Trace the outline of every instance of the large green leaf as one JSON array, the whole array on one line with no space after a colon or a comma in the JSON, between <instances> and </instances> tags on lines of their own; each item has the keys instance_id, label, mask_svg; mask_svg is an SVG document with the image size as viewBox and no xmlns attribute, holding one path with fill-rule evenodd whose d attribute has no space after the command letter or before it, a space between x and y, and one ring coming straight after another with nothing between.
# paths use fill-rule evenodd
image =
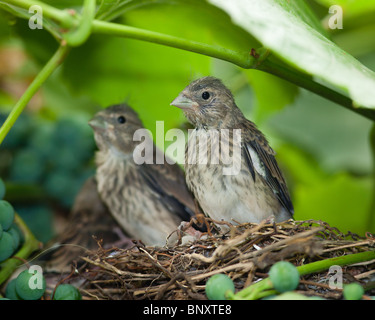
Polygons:
<instances>
[{"instance_id":1,"label":"large green leaf","mask_svg":"<svg viewBox=\"0 0 375 320\"><path fill-rule=\"evenodd\" d=\"M221 8L231 16L232 21L246 30L260 41L265 47L269 48L279 57L289 65L312 76L317 80L344 92L352 99L355 106L369 108L375 108L375 73L366 67L323 35L321 28L317 28L311 17L307 6L298 5L302 0L295 1L277 0L207 0L211 3Z\"/></svg>"},{"instance_id":2,"label":"large green leaf","mask_svg":"<svg viewBox=\"0 0 375 320\"><path fill-rule=\"evenodd\" d=\"M171 0L101 0L96 2L100 3L96 15L96 19L107 20L112 20L118 17L124 13L130 10L138 8L146 5L158 3L171 3Z\"/></svg>"},{"instance_id":3,"label":"large green leaf","mask_svg":"<svg viewBox=\"0 0 375 320\"><path fill-rule=\"evenodd\" d=\"M12 5L3 1L0 1L0 9L2 9L9 12L16 17L17 17L29 20L34 14L35 13L29 13L29 10ZM51 19L43 19L43 29L44 29L48 30L51 34L56 36L57 32L56 30L59 28ZM2 20L5 17L1 17Z\"/></svg>"},{"instance_id":4,"label":"large green leaf","mask_svg":"<svg viewBox=\"0 0 375 320\"><path fill-rule=\"evenodd\" d=\"M330 7L334 5L338 5L342 7L344 15L347 16L355 16L360 15L364 13L373 12L375 11L375 1L373 0L315 0L318 2L328 7Z\"/></svg>"},{"instance_id":5,"label":"large green leaf","mask_svg":"<svg viewBox=\"0 0 375 320\"><path fill-rule=\"evenodd\" d=\"M255 103L256 107L251 119L259 125L273 114L276 113L293 102L299 91L297 86L291 84L286 81L266 73L255 70L244 70L247 76L250 84L255 93L256 97Z\"/></svg>"},{"instance_id":6,"label":"large green leaf","mask_svg":"<svg viewBox=\"0 0 375 320\"><path fill-rule=\"evenodd\" d=\"M369 134L372 124L370 120L355 114L307 91L301 89L301 93L293 105L286 108L281 112L268 119L267 124L271 129L274 135L296 146L308 153L319 162L320 166L327 172L336 173L342 171L349 171L357 174L364 175L371 173L372 169L372 164L370 148L368 141Z\"/></svg>"},{"instance_id":7,"label":"large green leaf","mask_svg":"<svg viewBox=\"0 0 375 320\"><path fill-rule=\"evenodd\" d=\"M210 74L210 58L185 51L172 49L164 46L156 46L150 43L120 38L93 35L82 47L75 48L70 54L62 67L64 76L74 95L90 97L97 104L103 107L116 103L126 101L138 111L146 127L155 133L155 121L165 121L165 130L177 127L185 120L180 110L169 105L175 96L194 78ZM125 13L120 19L128 25L150 29L160 32L171 30L177 35L188 37L189 35L200 37L207 41L212 41L212 35L202 23L204 16L200 15L195 24L189 30L177 22L184 20L192 13L189 9L176 10L176 6L159 4L157 8L153 6L143 6ZM176 20L167 18L172 15L176 16Z\"/></svg>"},{"instance_id":8,"label":"large green leaf","mask_svg":"<svg viewBox=\"0 0 375 320\"><path fill-rule=\"evenodd\" d=\"M364 178L352 177L345 173L341 173L322 181L318 184L309 186L299 185L294 192L296 219L309 219L322 220L327 222L332 226L338 227L345 232L350 231L364 235L365 232L374 232L369 225L366 224L371 203L372 196L371 183L371 178Z\"/></svg>"},{"instance_id":9,"label":"large green leaf","mask_svg":"<svg viewBox=\"0 0 375 320\"><path fill-rule=\"evenodd\" d=\"M350 231L363 235L366 231L375 232L374 226L368 224L373 192L371 178L354 176L344 172L340 172L332 174L325 173L316 161L298 149L284 144L278 151L277 157L280 163L283 167L292 196L295 212L294 218L300 220L306 220L311 219L324 221L344 232Z\"/></svg>"}]
</instances>

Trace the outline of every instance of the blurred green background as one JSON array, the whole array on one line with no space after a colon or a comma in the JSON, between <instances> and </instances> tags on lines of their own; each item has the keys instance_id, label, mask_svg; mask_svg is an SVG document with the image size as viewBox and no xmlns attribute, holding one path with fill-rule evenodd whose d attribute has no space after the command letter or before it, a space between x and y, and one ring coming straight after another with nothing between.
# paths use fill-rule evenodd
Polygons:
<instances>
[{"instance_id":1,"label":"blurred green background","mask_svg":"<svg viewBox=\"0 0 375 320\"><path fill-rule=\"evenodd\" d=\"M112 104L126 102L138 111L147 128L155 133L155 121L165 121L165 129L189 127L181 111L168 105L191 80L210 74L221 78L234 94L238 105L249 119L255 122L266 135L277 154L277 158L286 177L295 208L295 220L313 219L325 221L344 232L350 231L362 235L367 231L375 232L373 197L373 161L370 142L371 121L307 91L260 71L244 70L229 63L193 53L140 41L93 34L84 45L73 49L62 65L44 84L41 89L33 98L0 147L0 175L7 184L6 198L13 204L40 240L47 241L59 230L83 181L95 172L93 159L95 148L92 133L87 122L97 110ZM0 10L0 124L31 81L57 48L57 42L46 30L29 30L27 20L18 19ZM194 4L179 7L171 1L157 1L146 6L137 6L118 17L117 22L199 41L242 49L247 41L254 41L249 34L231 23L229 17L219 10L196 10ZM327 30L337 44L371 69L375 71L375 1L349 1L309 0L308 4L326 27L329 5L340 4L344 9L344 28L340 30ZM81 5L80 1L52 1L53 5Z\"/></svg>"}]
</instances>

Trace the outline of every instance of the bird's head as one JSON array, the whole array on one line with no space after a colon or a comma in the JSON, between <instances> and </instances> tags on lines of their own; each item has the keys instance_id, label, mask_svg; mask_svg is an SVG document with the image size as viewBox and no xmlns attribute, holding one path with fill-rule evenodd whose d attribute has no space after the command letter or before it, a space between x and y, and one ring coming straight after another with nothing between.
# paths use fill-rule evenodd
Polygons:
<instances>
[{"instance_id":1,"label":"bird's head","mask_svg":"<svg viewBox=\"0 0 375 320\"><path fill-rule=\"evenodd\" d=\"M140 143L133 140L134 134L136 130L144 128L142 123L137 114L133 109L125 104L120 104L118 105L114 105L100 111L89 121L89 125L93 128L96 144L101 151L109 151L113 152L118 156L126 156L132 153L135 146Z\"/></svg>"},{"instance_id":2,"label":"bird's head","mask_svg":"<svg viewBox=\"0 0 375 320\"><path fill-rule=\"evenodd\" d=\"M173 101L171 105L175 106L182 109L187 119L196 127L203 127L209 129L219 129L225 127L233 116L239 110L235 105L234 99L230 91L219 79L212 77L204 77L190 83Z\"/></svg>"}]
</instances>

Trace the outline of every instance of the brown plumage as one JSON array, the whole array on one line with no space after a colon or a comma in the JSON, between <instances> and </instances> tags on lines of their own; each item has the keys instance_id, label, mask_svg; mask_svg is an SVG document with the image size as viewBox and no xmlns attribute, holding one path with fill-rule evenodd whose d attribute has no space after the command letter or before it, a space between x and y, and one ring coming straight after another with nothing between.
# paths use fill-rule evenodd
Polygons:
<instances>
[{"instance_id":1,"label":"brown plumage","mask_svg":"<svg viewBox=\"0 0 375 320\"><path fill-rule=\"evenodd\" d=\"M145 130L141 121L135 111L125 104L109 107L97 113L89 123L94 130L96 143L99 149L96 156L98 190L102 200L107 206L114 217L129 236L148 245L164 245L169 234L176 230L182 220L189 221L194 214L194 201L186 185L182 169L167 158L162 151L157 148ZM137 133L141 134L137 139Z\"/></svg>"},{"instance_id":2,"label":"brown plumage","mask_svg":"<svg viewBox=\"0 0 375 320\"><path fill-rule=\"evenodd\" d=\"M248 222L259 222L264 219L274 216L276 221L286 220L293 217L293 207L285 181L275 159L275 153L269 145L263 134L256 128L255 124L245 118L242 112L236 105L230 90L226 88L220 80L212 77L204 77L193 82L185 88L171 104L182 109L187 119L195 126L195 130L190 134L185 156L185 167L187 184L198 201L205 214L216 220L236 221L241 223ZM225 150L226 145L230 153L221 157L218 163L212 155L217 151ZM200 151L204 150L202 142L207 141L207 158L202 157ZM215 137L221 136L221 144ZM205 164L204 159L209 159ZM197 160L195 164L193 160Z\"/></svg>"}]
</instances>

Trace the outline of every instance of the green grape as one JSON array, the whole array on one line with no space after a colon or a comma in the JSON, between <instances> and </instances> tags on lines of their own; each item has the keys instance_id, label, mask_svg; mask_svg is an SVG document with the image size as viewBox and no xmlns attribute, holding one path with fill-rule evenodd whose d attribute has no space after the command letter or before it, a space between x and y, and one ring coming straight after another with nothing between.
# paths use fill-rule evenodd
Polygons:
<instances>
[{"instance_id":1,"label":"green grape","mask_svg":"<svg viewBox=\"0 0 375 320\"><path fill-rule=\"evenodd\" d=\"M312 300L312 299L308 297L298 293L289 291L290 292L285 292L281 294L276 296L269 300Z\"/></svg>"},{"instance_id":2,"label":"green grape","mask_svg":"<svg viewBox=\"0 0 375 320\"><path fill-rule=\"evenodd\" d=\"M325 298L317 296L312 296L308 297L308 300L327 300Z\"/></svg>"},{"instance_id":3,"label":"green grape","mask_svg":"<svg viewBox=\"0 0 375 320\"><path fill-rule=\"evenodd\" d=\"M358 283L354 282L343 286L343 295L346 300L360 300L364 294L364 290L362 286Z\"/></svg>"},{"instance_id":4,"label":"green grape","mask_svg":"<svg viewBox=\"0 0 375 320\"><path fill-rule=\"evenodd\" d=\"M0 200L4 198L6 190L5 185L2 179L0 177Z\"/></svg>"},{"instance_id":5,"label":"green grape","mask_svg":"<svg viewBox=\"0 0 375 320\"><path fill-rule=\"evenodd\" d=\"M5 230L2 234L2 236L0 239L0 262L1 262L9 258L14 252L14 241L12 235L6 231Z\"/></svg>"},{"instance_id":6,"label":"green grape","mask_svg":"<svg viewBox=\"0 0 375 320\"><path fill-rule=\"evenodd\" d=\"M5 297L11 300L21 300L21 299L18 295L16 291L16 278L15 278L8 282L5 292Z\"/></svg>"},{"instance_id":7,"label":"green grape","mask_svg":"<svg viewBox=\"0 0 375 320\"><path fill-rule=\"evenodd\" d=\"M95 149L95 145L91 129L88 127L86 118L84 122L79 120L65 119L61 119L55 127L55 131L52 137L56 143L63 148L69 149L79 163L83 163L84 161L88 161L92 156Z\"/></svg>"},{"instance_id":8,"label":"green grape","mask_svg":"<svg viewBox=\"0 0 375 320\"><path fill-rule=\"evenodd\" d=\"M59 147L51 138L53 131L53 127L50 122L44 121L41 126L37 127L39 128L33 132L30 138L29 143L29 148L36 152L45 160L49 160L51 156L55 154Z\"/></svg>"},{"instance_id":9,"label":"green grape","mask_svg":"<svg viewBox=\"0 0 375 320\"><path fill-rule=\"evenodd\" d=\"M29 228L36 238L40 241L44 243L48 242L53 236L53 213L48 207L40 205L17 207L17 212ZM20 233L21 237L21 241L24 241L22 232Z\"/></svg>"},{"instance_id":10,"label":"green grape","mask_svg":"<svg viewBox=\"0 0 375 320\"><path fill-rule=\"evenodd\" d=\"M69 118L64 118L66 119L61 119L55 124L55 128L54 132L53 139L60 144L70 145L71 144L75 142L81 135L81 129L79 125L73 120Z\"/></svg>"},{"instance_id":11,"label":"green grape","mask_svg":"<svg viewBox=\"0 0 375 320\"><path fill-rule=\"evenodd\" d=\"M283 261L279 261L272 266L269 272L270 279L273 284L275 289L279 292L284 292L291 291L296 289L299 283L299 273L295 266L289 262Z\"/></svg>"},{"instance_id":12,"label":"green grape","mask_svg":"<svg viewBox=\"0 0 375 320\"><path fill-rule=\"evenodd\" d=\"M13 243L14 251L19 247L21 241L20 232L18 228L14 224L9 228L8 233L11 234L11 235L13 239Z\"/></svg>"},{"instance_id":13,"label":"green grape","mask_svg":"<svg viewBox=\"0 0 375 320\"><path fill-rule=\"evenodd\" d=\"M81 300L82 298L80 291L75 287L69 284L60 284L56 289L55 294L54 292L53 300Z\"/></svg>"},{"instance_id":14,"label":"green grape","mask_svg":"<svg viewBox=\"0 0 375 320\"><path fill-rule=\"evenodd\" d=\"M49 175L44 185L47 192L53 197L57 199L62 199L60 198L66 197L66 194L69 193L72 187L71 185L71 181L73 178L69 173L69 172L64 171L56 170Z\"/></svg>"},{"instance_id":15,"label":"green grape","mask_svg":"<svg viewBox=\"0 0 375 320\"><path fill-rule=\"evenodd\" d=\"M32 129L32 122L29 116L25 115L26 114L21 114L20 116L12 127L12 129L9 133L5 138L1 146L4 148L9 149L14 149L25 146L25 141L26 141L29 134Z\"/></svg>"},{"instance_id":16,"label":"green grape","mask_svg":"<svg viewBox=\"0 0 375 320\"><path fill-rule=\"evenodd\" d=\"M87 179L95 174L94 170L87 169L78 170L80 171L75 174L72 174L70 180L70 188L65 192L65 196L60 198L61 203L66 207L69 208L73 205L74 200L76 196Z\"/></svg>"},{"instance_id":17,"label":"green grape","mask_svg":"<svg viewBox=\"0 0 375 320\"><path fill-rule=\"evenodd\" d=\"M60 203L66 207L70 207L73 203L75 197L78 192L84 181L81 177L84 173L77 174L74 172L60 170L56 170L49 175L45 182L44 186L49 195L56 199L60 201Z\"/></svg>"},{"instance_id":18,"label":"green grape","mask_svg":"<svg viewBox=\"0 0 375 320\"><path fill-rule=\"evenodd\" d=\"M17 293L21 299L26 300L36 300L40 299L43 295L45 291L46 287L46 281L42 274L37 274L37 271L33 273L30 273L29 270L25 270L20 273L16 279L16 283L15 284ZM40 288L37 286L40 285Z\"/></svg>"},{"instance_id":19,"label":"green grape","mask_svg":"<svg viewBox=\"0 0 375 320\"><path fill-rule=\"evenodd\" d=\"M209 300L225 300L226 298L226 293L229 291L233 293L235 289L233 281L226 275L224 274L216 274L209 278L206 284L206 288L205 289L206 295Z\"/></svg>"},{"instance_id":20,"label":"green grape","mask_svg":"<svg viewBox=\"0 0 375 320\"><path fill-rule=\"evenodd\" d=\"M15 156L10 172L10 176L12 180L19 182L24 182L29 183L38 182L42 176L44 168L43 162L41 156L35 151L31 149L23 149L22 151L18 152Z\"/></svg>"},{"instance_id":21,"label":"green grape","mask_svg":"<svg viewBox=\"0 0 375 320\"><path fill-rule=\"evenodd\" d=\"M2 225L2 229L6 231L7 230L9 229L12 224L14 220L14 217L15 215L13 206L8 202L4 200L0 200L0 224Z\"/></svg>"},{"instance_id":22,"label":"green grape","mask_svg":"<svg viewBox=\"0 0 375 320\"><path fill-rule=\"evenodd\" d=\"M80 160L78 159L76 150L72 149L69 145L62 145L54 156L54 164L56 168L68 170L73 170L80 166Z\"/></svg>"}]
</instances>

